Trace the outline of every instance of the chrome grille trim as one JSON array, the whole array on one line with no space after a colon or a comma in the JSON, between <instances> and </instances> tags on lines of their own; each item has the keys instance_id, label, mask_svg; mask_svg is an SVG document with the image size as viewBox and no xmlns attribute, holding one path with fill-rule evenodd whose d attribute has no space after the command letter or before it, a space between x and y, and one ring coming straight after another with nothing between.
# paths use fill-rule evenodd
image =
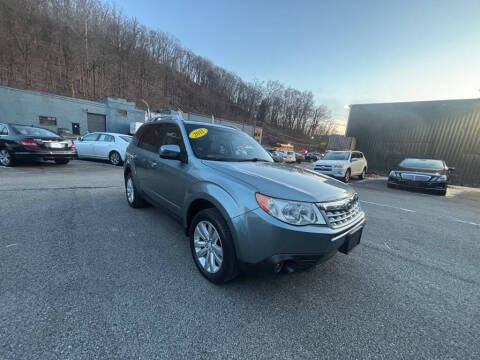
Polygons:
<instances>
[{"instance_id":1,"label":"chrome grille trim","mask_svg":"<svg viewBox=\"0 0 480 360\"><path fill-rule=\"evenodd\" d=\"M429 181L431 178L431 176L427 175L416 174L410 173L401 173L401 178L405 180L422 181Z\"/></svg>"},{"instance_id":2,"label":"chrome grille trim","mask_svg":"<svg viewBox=\"0 0 480 360\"><path fill-rule=\"evenodd\" d=\"M317 205L329 226L334 229L343 227L353 223L360 218L363 213L360 206L358 199L358 195L356 193L354 196L344 199L336 201L324 203L319 203Z\"/></svg>"},{"instance_id":3,"label":"chrome grille trim","mask_svg":"<svg viewBox=\"0 0 480 360\"><path fill-rule=\"evenodd\" d=\"M328 171L332 170L332 166L330 165L316 165L314 169L314 170L327 171Z\"/></svg>"}]
</instances>

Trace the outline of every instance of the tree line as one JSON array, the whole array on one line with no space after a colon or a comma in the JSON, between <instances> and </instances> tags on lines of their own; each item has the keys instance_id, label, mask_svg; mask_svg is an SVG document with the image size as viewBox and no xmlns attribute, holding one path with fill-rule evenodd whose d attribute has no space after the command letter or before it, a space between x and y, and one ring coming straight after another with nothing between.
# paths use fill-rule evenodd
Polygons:
<instances>
[{"instance_id":1,"label":"tree line","mask_svg":"<svg viewBox=\"0 0 480 360\"><path fill-rule=\"evenodd\" d=\"M98 0L0 0L0 84L88 99L103 97L118 97L136 101L142 107L142 98L149 103L152 109L163 108L179 108L184 111L197 112L260 125L264 123L292 134L311 136L325 134L333 131L334 127L327 108L316 104L311 91L301 91L285 86L277 81L244 81L240 77L183 47L178 40L168 33L148 28L139 23L137 19L126 16L113 5L106 4Z\"/></svg>"}]
</instances>

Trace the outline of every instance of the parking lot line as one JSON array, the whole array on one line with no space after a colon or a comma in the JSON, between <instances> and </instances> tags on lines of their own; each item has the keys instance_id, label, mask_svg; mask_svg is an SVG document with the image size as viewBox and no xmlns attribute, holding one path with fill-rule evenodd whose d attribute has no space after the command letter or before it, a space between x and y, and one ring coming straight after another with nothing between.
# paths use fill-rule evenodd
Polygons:
<instances>
[{"instance_id":1,"label":"parking lot line","mask_svg":"<svg viewBox=\"0 0 480 360\"><path fill-rule=\"evenodd\" d=\"M458 219L454 219L455 222L464 223L462 224L467 224L475 226L480 226L480 224L478 223L466 221Z\"/></svg>"},{"instance_id":2,"label":"parking lot line","mask_svg":"<svg viewBox=\"0 0 480 360\"><path fill-rule=\"evenodd\" d=\"M360 202L374 205L378 206L391 208L407 212L415 213L416 211L414 210L398 207L393 206L385 204L381 204L379 203L362 200L360 200Z\"/></svg>"}]
</instances>

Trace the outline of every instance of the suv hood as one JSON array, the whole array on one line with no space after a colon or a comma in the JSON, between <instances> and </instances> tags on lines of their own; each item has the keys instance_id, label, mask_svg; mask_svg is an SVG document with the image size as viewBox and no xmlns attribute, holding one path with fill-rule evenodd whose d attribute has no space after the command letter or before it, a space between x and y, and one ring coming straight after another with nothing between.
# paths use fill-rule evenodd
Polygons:
<instances>
[{"instance_id":1,"label":"suv hood","mask_svg":"<svg viewBox=\"0 0 480 360\"><path fill-rule=\"evenodd\" d=\"M345 164L349 162L348 160L324 160L320 159L313 164L316 165L330 165Z\"/></svg>"},{"instance_id":2,"label":"suv hood","mask_svg":"<svg viewBox=\"0 0 480 360\"><path fill-rule=\"evenodd\" d=\"M320 202L336 200L353 195L355 192L351 187L335 179L307 170L282 164L266 162L221 162L204 160L201 162L210 168L248 184L257 192L273 197L290 200L312 202Z\"/></svg>"}]
</instances>

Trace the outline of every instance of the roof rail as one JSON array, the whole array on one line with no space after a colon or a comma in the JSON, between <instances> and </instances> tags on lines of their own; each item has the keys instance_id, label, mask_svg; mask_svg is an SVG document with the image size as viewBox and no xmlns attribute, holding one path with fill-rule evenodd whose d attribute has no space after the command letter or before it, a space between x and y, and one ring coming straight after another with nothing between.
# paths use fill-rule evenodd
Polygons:
<instances>
[{"instance_id":1,"label":"roof rail","mask_svg":"<svg viewBox=\"0 0 480 360\"><path fill-rule=\"evenodd\" d=\"M161 114L159 115L149 119L147 122L153 122L165 120L175 120L183 122L184 120L182 116L178 114Z\"/></svg>"}]
</instances>

